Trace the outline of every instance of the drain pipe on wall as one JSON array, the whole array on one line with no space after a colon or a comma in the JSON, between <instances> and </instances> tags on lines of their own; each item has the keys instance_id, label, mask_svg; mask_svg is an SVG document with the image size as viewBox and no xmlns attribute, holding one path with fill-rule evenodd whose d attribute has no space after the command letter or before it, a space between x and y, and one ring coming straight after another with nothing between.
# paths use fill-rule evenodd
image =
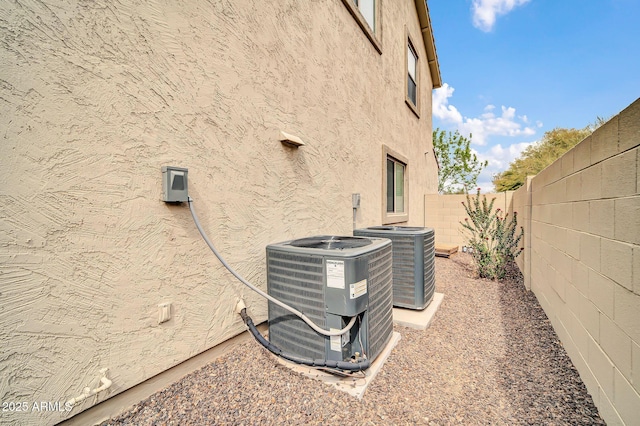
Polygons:
<instances>
[{"instance_id":1,"label":"drain pipe on wall","mask_svg":"<svg viewBox=\"0 0 640 426\"><path fill-rule=\"evenodd\" d=\"M108 378L106 374L108 370L106 367L100 370L102 377L100 380L101 386L92 390L88 387L85 387L83 393L79 396L71 399L66 402L65 406L72 408L81 402L90 397L106 390L112 385L112 381Z\"/></svg>"},{"instance_id":2,"label":"drain pipe on wall","mask_svg":"<svg viewBox=\"0 0 640 426\"><path fill-rule=\"evenodd\" d=\"M357 211L360 206L360 194L358 193L353 193L352 196L353 219L353 230L357 229L356 222Z\"/></svg>"}]
</instances>

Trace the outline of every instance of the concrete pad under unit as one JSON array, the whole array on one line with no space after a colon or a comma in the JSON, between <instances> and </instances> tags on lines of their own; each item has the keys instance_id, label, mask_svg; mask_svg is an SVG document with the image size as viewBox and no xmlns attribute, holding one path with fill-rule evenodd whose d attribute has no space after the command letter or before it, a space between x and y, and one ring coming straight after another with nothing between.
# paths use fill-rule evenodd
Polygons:
<instances>
[{"instance_id":1,"label":"concrete pad under unit","mask_svg":"<svg viewBox=\"0 0 640 426\"><path fill-rule=\"evenodd\" d=\"M393 320L395 324L415 329L424 330L429 326L444 297L444 294L436 292L430 304L423 310L416 310L401 308L393 308Z\"/></svg>"},{"instance_id":2,"label":"concrete pad under unit","mask_svg":"<svg viewBox=\"0 0 640 426\"><path fill-rule=\"evenodd\" d=\"M276 358L281 364L307 377L319 380L328 385L334 386L338 390L345 392L361 400L368 386L376 376L389 356L401 337L399 333L393 332L390 341L367 370L363 372L358 372L348 377L342 377L331 374L319 369L293 363L280 358Z\"/></svg>"}]
</instances>

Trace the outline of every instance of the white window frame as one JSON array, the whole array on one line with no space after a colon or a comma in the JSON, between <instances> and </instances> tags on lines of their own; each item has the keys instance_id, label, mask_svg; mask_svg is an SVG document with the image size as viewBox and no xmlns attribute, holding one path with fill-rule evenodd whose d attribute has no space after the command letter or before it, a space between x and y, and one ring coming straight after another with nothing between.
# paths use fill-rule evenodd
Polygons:
<instances>
[{"instance_id":1,"label":"white window frame","mask_svg":"<svg viewBox=\"0 0 640 426\"><path fill-rule=\"evenodd\" d=\"M407 222L409 217L409 181L408 177L409 171L409 160L404 156L383 144L382 167L382 223L387 224ZM388 160L393 161L395 166L399 165L404 166L403 180L402 185L402 207L398 208L398 200L396 174L396 169L394 166L394 175L392 179L394 183L393 193L394 205L393 211L388 211L388 165Z\"/></svg>"},{"instance_id":2,"label":"white window frame","mask_svg":"<svg viewBox=\"0 0 640 426\"><path fill-rule=\"evenodd\" d=\"M404 86L405 96L405 102L417 117L420 117L419 110L420 112L420 65L419 67L420 59L416 46L407 30L406 33L405 62L405 82ZM415 59L415 81L414 79L416 96L415 103L409 96L409 86L410 76L409 61L411 53L409 52L413 52Z\"/></svg>"},{"instance_id":3,"label":"white window frame","mask_svg":"<svg viewBox=\"0 0 640 426\"><path fill-rule=\"evenodd\" d=\"M371 29L375 32L375 20L376 0L353 0L365 20Z\"/></svg>"},{"instance_id":4,"label":"white window frame","mask_svg":"<svg viewBox=\"0 0 640 426\"><path fill-rule=\"evenodd\" d=\"M381 33L382 29L381 20L381 4L383 0L341 0L353 17L379 54L382 54ZM373 7L373 16L369 15L370 20L366 18L362 11L362 3L364 2L371 3ZM373 22L368 22L373 18Z\"/></svg>"}]
</instances>

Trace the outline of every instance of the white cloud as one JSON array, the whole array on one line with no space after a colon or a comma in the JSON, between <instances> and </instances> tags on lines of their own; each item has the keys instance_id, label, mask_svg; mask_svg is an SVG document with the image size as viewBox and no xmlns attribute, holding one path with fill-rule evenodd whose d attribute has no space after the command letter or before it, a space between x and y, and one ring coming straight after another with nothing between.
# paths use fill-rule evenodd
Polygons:
<instances>
[{"instance_id":1,"label":"white cloud","mask_svg":"<svg viewBox=\"0 0 640 426\"><path fill-rule=\"evenodd\" d=\"M482 152L472 148L471 151L479 158L477 159L483 162L487 160L488 164L480 173L477 180L476 187L481 189L481 193L486 193L495 192L492 181L495 174L505 171L514 160L519 157L526 148L537 142L519 142L503 147L499 143ZM470 188L470 193L474 193L476 188Z\"/></svg>"},{"instance_id":2,"label":"white cloud","mask_svg":"<svg viewBox=\"0 0 640 426\"><path fill-rule=\"evenodd\" d=\"M479 153L479 158L490 161L487 169L491 169L497 172L505 170L513 160L519 157L522 152L533 143L527 142L518 142L520 143L515 143L503 148L501 144L497 144L491 147L489 150L484 153Z\"/></svg>"},{"instance_id":3,"label":"white cloud","mask_svg":"<svg viewBox=\"0 0 640 426\"><path fill-rule=\"evenodd\" d=\"M442 87L434 91L432 105L433 103L433 115L438 118L444 121L457 123L463 120L462 116L454 106L448 105L448 99L452 96L455 89L451 87L445 82Z\"/></svg>"},{"instance_id":4,"label":"white cloud","mask_svg":"<svg viewBox=\"0 0 640 426\"><path fill-rule=\"evenodd\" d=\"M530 136L535 134L535 130L529 127L522 127L522 124L516 121L515 112L514 108L501 106L502 113L501 116L497 116L492 112L486 112L478 118L465 118L463 123L458 126L461 133L473 135L472 141L479 145L486 145L488 137L492 135L507 136L515 137L516 136Z\"/></svg>"},{"instance_id":5,"label":"white cloud","mask_svg":"<svg viewBox=\"0 0 640 426\"><path fill-rule=\"evenodd\" d=\"M478 117L474 118L464 117L455 106L449 104L449 98L452 96L455 89L444 82L443 87L434 91L433 100L433 116L441 120L446 123L454 125L464 136L472 134L472 143L479 145L486 145L489 137L494 136L503 136L518 137L535 135L535 131L532 127L524 126L528 122L528 118L525 116L516 117L516 108L501 106L501 115L497 116L495 112L495 106L490 104L485 107L483 113Z\"/></svg>"},{"instance_id":6,"label":"white cloud","mask_svg":"<svg viewBox=\"0 0 640 426\"><path fill-rule=\"evenodd\" d=\"M520 156L525 149L533 143L527 142L518 142L504 147L500 144L496 144L486 151L482 152L473 151L481 161L488 161L488 165L480 174L478 178L478 185L482 190L482 192L491 192L494 190L492 180L494 175L507 169L510 163Z\"/></svg>"},{"instance_id":7,"label":"white cloud","mask_svg":"<svg viewBox=\"0 0 640 426\"><path fill-rule=\"evenodd\" d=\"M472 133L472 152L476 154L481 161L488 161L488 165L479 175L477 184L483 193L494 191L492 180L494 175L507 169L512 161L519 157L524 150L534 142L526 142L522 140L536 134L536 129L542 127L542 123L538 120L533 124L527 115L516 115L516 108L503 106L498 110L494 104L487 104L482 113L477 117L471 118L463 116L455 106L449 104L449 100L453 95L455 89L446 83L441 88L434 91L433 98L433 117L452 129L457 130L465 136ZM508 137L521 139L520 141L509 144L493 144L487 147L489 140L493 137Z\"/></svg>"},{"instance_id":8,"label":"white cloud","mask_svg":"<svg viewBox=\"0 0 640 426\"><path fill-rule=\"evenodd\" d=\"M516 7L527 3L531 0L473 0L472 8L473 14L473 22L474 26L485 32L491 31L495 23L497 16L504 15L508 13Z\"/></svg>"}]
</instances>

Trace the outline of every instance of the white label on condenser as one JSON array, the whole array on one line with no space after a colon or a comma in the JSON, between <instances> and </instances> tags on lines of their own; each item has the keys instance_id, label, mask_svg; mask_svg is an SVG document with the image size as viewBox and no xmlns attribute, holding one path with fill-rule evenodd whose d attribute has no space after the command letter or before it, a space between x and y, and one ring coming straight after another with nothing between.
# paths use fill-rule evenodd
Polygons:
<instances>
[{"instance_id":1,"label":"white label on condenser","mask_svg":"<svg viewBox=\"0 0 640 426\"><path fill-rule=\"evenodd\" d=\"M342 336L330 336L330 350L340 352L341 350ZM330 332L337 331L338 331L338 329L330 328Z\"/></svg>"},{"instance_id":2,"label":"white label on condenser","mask_svg":"<svg viewBox=\"0 0 640 426\"><path fill-rule=\"evenodd\" d=\"M333 288L344 289L345 287L345 272L344 261L334 260L326 260L326 277L327 287Z\"/></svg>"},{"instance_id":3,"label":"white label on condenser","mask_svg":"<svg viewBox=\"0 0 640 426\"><path fill-rule=\"evenodd\" d=\"M367 280L365 279L361 281L356 283L350 284L350 299L354 299L359 297L367 293Z\"/></svg>"},{"instance_id":4,"label":"white label on condenser","mask_svg":"<svg viewBox=\"0 0 640 426\"><path fill-rule=\"evenodd\" d=\"M332 351L335 351L340 352L342 347L349 343L349 334L348 332L340 336L330 336L330 347ZM338 331L338 329L333 328L329 328L331 332Z\"/></svg>"}]
</instances>

